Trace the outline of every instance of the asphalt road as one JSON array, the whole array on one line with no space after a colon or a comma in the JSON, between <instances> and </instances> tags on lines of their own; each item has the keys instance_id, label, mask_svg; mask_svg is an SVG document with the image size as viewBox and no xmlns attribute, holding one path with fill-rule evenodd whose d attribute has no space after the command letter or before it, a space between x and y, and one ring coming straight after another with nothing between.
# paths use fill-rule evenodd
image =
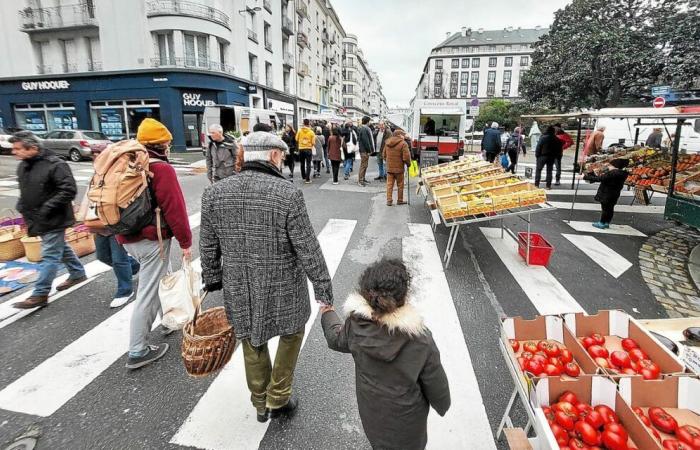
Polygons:
<instances>
[{"instance_id":1,"label":"asphalt road","mask_svg":"<svg viewBox=\"0 0 700 450\"><path fill-rule=\"evenodd\" d=\"M179 355L179 333L165 338L172 350L160 361L134 373L124 369L126 342L116 341L116 352L108 339L97 339L120 312L108 308L116 284L111 272L105 272L84 286L26 317L0 321L0 449L28 432L38 436L37 449L179 449L183 448L250 449L370 449L362 430L354 394L354 369L350 356L328 351L317 317L312 322L296 370L294 388L301 405L294 416L262 426L254 423L246 387L235 368L243 362L235 357L218 378L192 379L185 374ZM301 185L315 232L323 236L341 223L351 227L347 237L336 235L323 246L325 256L339 259L333 282L337 309L354 288L364 266L383 257L398 257L412 265L415 281L430 286L430 293L417 286L415 299L424 307L441 350L453 394L453 413L429 423L429 448L494 448L486 443L497 426L514 385L498 348L500 318L504 315L531 317L544 309L558 308L562 298L538 298L537 291L560 292L590 314L600 309L619 308L639 318L666 317L641 278L637 254L645 239L637 236L594 233L574 230L565 219L589 223L598 218L598 211L559 209L533 216L532 231L542 233L555 249L548 269L525 270L520 278L513 275L516 260L502 254L501 241L490 237L500 222L487 222L461 227L450 268L443 272L435 257L444 252L449 230L439 225L433 237L425 237L431 218L421 199L411 192L411 206L387 207L381 186L375 181L368 189L346 182L334 187L325 173L311 185ZM648 236L668 226L660 214L639 208L617 214L614 220ZM594 252L577 247L564 235L591 236L596 250L610 251L632 264L619 275L604 268ZM182 171L179 175L190 214L198 213L207 178ZM563 186L549 195L551 200L567 204L574 195ZM517 233L527 226L519 218L505 219L504 226ZM0 208L12 206L17 198L0 191ZM579 201L593 204L592 187L584 186ZM88 177L89 163L71 164L75 173ZM0 315L5 304L22 293L0 297ZM172 263L179 268L180 251L172 252ZM208 298L210 307L221 303L219 295ZM468 400L455 395L462 392L476 394ZM369 180L376 175L376 166L371 162ZM95 359L106 361L103 368L96 369ZM479 402L483 402L485 413L480 422ZM468 350L450 344L463 342ZM444 280L449 291L438 289ZM0 176L0 181L11 181L12 177ZM77 342L84 347L73 354ZM199 229L194 230L196 250ZM523 419L516 407L515 419ZM154 343L162 338L153 332ZM53 412L37 414L43 408ZM501 441L495 447L507 448Z\"/></svg>"}]
</instances>

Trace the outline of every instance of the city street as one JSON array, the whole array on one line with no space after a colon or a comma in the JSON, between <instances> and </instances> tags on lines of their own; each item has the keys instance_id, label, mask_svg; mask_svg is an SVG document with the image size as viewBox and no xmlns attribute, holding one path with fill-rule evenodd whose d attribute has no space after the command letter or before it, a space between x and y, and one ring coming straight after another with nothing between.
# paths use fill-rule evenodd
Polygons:
<instances>
[{"instance_id":1,"label":"city street","mask_svg":"<svg viewBox=\"0 0 700 450\"><path fill-rule=\"evenodd\" d=\"M650 236L676 225L663 219L664 198L656 196L650 206L630 205L633 193L625 191L616 212L615 228L597 231L589 225L599 217L599 205L592 200L596 187L583 183L572 212L571 155L565 156L563 183L547 194L555 210L533 216L532 232L541 233L555 248L549 267L527 266L517 254L517 243L508 232L501 239L500 222L485 222L461 228L449 269L444 270L441 262L450 230L439 224L433 233L430 213L415 189L416 178L411 179L410 205L387 207L383 184L375 180L365 189L350 181L334 186L326 172L310 185L296 184L302 191L333 280L336 310L341 308L365 266L384 257L400 258L411 267L413 278L412 298L432 331L450 383L452 407L443 419L431 412L428 427L429 449L507 449L504 441L494 442L494 436L514 385L498 346L499 318L580 311L591 313L603 309L622 309L634 317L647 319L668 317L668 313L645 282L640 265L640 252ZM172 348L161 361L131 373L124 368L131 304L117 310L108 307L115 289L113 272L90 256L83 259L90 279L82 285L53 297L49 307L27 313L11 308L11 303L29 295L23 290L0 298L0 449L22 435L37 436L37 449L369 449L357 411L352 357L328 350L315 309L306 329L306 337L295 375L294 388L301 405L292 417L258 424L249 402L240 347L224 370L209 378L195 379L186 375L179 352L181 333L164 338ZM198 257L199 214L201 194L208 184L206 177L182 165L177 168L195 238L194 257ZM0 208L13 207L17 196L11 172L0 176ZM90 177L90 163L69 163L82 193ZM526 224L517 218L505 220L504 226L515 234L526 229ZM534 159L529 152L517 171L534 166ZM207 307L221 304L220 293L207 297ZM378 172L372 157L367 178L372 181ZM180 267L180 251L172 251L172 265ZM2 157L4 171L12 162ZM153 343L162 338L154 331Z\"/></svg>"}]
</instances>

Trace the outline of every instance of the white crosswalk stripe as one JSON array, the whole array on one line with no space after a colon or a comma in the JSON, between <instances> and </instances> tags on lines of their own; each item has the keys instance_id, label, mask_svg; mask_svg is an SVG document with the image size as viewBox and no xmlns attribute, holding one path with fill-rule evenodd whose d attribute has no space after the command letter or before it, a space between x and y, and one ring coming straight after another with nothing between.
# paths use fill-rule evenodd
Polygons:
<instances>
[{"instance_id":1,"label":"white crosswalk stripe","mask_svg":"<svg viewBox=\"0 0 700 450\"><path fill-rule=\"evenodd\" d=\"M621 225L611 224L609 229L602 230L592 226L592 222L572 221L563 221L576 231L583 232L617 235L643 237L647 235L627 225Z\"/></svg>"},{"instance_id":2,"label":"white crosswalk stripe","mask_svg":"<svg viewBox=\"0 0 700 450\"><path fill-rule=\"evenodd\" d=\"M656 206L650 205L646 206L642 205L637 206L623 205L618 204L615 208L616 213L654 214L663 214L666 206ZM600 205L596 203L584 203L578 202L574 204L574 210L585 211L593 211L600 212ZM550 201L549 203L553 206L559 209L572 209L572 202L562 202Z\"/></svg>"},{"instance_id":3,"label":"white crosswalk stripe","mask_svg":"<svg viewBox=\"0 0 700 450\"><path fill-rule=\"evenodd\" d=\"M568 240L614 277L618 278L632 266L632 263L604 244L594 237L586 235L566 234L561 235Z\"/></svg>"}]
</instances>

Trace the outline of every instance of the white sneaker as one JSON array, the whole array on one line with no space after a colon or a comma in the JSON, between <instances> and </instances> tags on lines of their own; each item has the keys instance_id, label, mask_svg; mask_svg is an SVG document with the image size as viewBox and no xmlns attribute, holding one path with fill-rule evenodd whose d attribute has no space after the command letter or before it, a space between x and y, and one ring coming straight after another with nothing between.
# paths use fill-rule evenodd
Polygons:
<instances>
[{"instance_id":1,"label":"white sneaker","mask_svg":"<svg viewBox=\"0 0 700 450\"><path fill-rule=\"evenodd\" d=\"M336 182L333 182L333 185L337 185L340 183Z\"/></svg>"},{"instance_id":2,"label":"white sneaker","mask_svg":"<svg viewBox=\"0 0 700 450\"><path fill-rule=\"evenodd\" d=\"M123 306L127 303L134 297L134 293L133 293L128 296L114 298L110 304L110 308L118 308Z\"/></svg>"}]
</instances>

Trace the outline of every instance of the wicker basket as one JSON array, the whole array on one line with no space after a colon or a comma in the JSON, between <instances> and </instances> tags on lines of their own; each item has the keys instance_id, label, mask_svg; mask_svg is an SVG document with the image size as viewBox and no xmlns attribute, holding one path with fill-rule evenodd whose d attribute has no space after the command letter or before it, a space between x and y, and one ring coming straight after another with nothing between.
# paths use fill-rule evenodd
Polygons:
<instances>
[{"instance_id":1,"label":"wicker basket","mask_svg":"<svg viewBox=\"0 0 700 450\"><path fill-rule=\"evenodd\" d=\"M66 230L66 241L71 247L78 257L82 257L94 253L96 249L94 235L88 231L84 226Z\"/></svg>"},{"instance_id":2,"label":"wicker basket","mask_svg":"<svg viewBox=\"0 0 700 450\"><path fill-rule=\"evenodd\" d=\"M25 251L21 241L22 237L26 236L26 232L20 225L10 225L8 226L0 227L0 261L8 261L17 259L25 256Z\"/></svg>"},{"instance_id":3,"label":"wicker basket","mask_svg":"<svg viewBox=\"0 0 700 450\"><path fill-rule=\"evenodd\" d=\"M228 321L224 307L215 307L200 313L201 301L191 321L187 322L183 329L183 337L181 349L182 358L187 372L192 377L204 377L221 369L229 362L236 345L234 330Z\"/></svg>"},{"instance_id":4,"label":"wicker basket","mask_svg":"<svg viewBox=\"0 0 700 450\"><path fill-rule=\"evenodd\" d=\"M26 236L21 239L22 244L28 261L33 262L42 262L41 243L41 237L30 237Z\"/></svg>"}]
</instances>

